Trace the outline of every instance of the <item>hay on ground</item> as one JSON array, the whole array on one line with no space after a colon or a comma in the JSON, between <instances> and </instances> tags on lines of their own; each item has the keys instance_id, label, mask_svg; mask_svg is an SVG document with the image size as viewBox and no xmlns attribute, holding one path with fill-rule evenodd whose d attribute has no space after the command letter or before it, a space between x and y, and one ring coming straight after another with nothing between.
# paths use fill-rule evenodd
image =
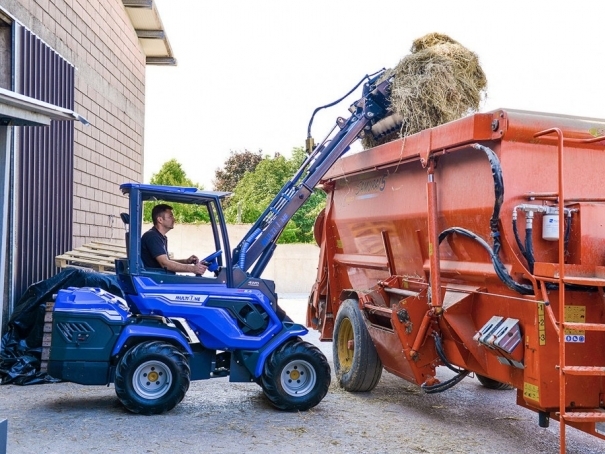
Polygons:
<instances>
[{"instance_id":1,"label":"hay on ground","mask_svg":"<svg viewBox=\"0 0 605 454\"><path fill-rule=\"evenodd\" d=\"M447 35L432 33L414 41L411 50L411 54L403 58L395 68L387 71L383 77L395 76L391 93L391 102L394 111L402 116L404 121L400 131L377 139L368 134L362 141L364 147L368 148L419 132L425 129L440 125L478 111L481 102L485 95L487 80L485 74L480 66L478 56Z\"/></svg>"}]
</instances>

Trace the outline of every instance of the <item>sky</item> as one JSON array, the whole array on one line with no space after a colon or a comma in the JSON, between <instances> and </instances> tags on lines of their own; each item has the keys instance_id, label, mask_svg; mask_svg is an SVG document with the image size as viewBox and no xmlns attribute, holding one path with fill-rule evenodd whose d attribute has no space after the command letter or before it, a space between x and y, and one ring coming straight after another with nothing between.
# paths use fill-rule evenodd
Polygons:
<instances>
[{"instance_id":1,"label":"sky","mask_svg":"<svg viewBox=\"0 0 605 454\"><path fill-rule=\"evenodd\" d=\"M177 61L177 67L148 66L146 70L146 112L144 146L144 181L148 182L167 160L174 159L181 163L189 179L211 190L216 168L222 168L231 151L258 150L271 157L277 152L288 156L294 147L304 146L309 120L314 109L338 99L352 88L364 75L395 66L409 51L414 40L432 32L444 33L477 54L488 81L487 96L479 111L486 112L500 108L519 109L605 119L605 36L603 25L605 2L598 0L510 0L506 2L490 2L483 0L374 0L370 1L348 0L154 0ZM361 95L360 89L339 106L320 111L315 118L312 134L317 143L329 132L338 116L347 116L347 106Z\"/></svg>"}]
</instances>

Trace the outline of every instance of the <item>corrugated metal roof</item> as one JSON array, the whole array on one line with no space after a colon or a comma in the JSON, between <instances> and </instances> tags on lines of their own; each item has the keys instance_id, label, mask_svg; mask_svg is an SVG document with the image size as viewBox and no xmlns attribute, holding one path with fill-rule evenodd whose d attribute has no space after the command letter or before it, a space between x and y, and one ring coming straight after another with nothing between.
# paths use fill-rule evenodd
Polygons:
<instances>
[{"instance_id":1,"label":"corrugated metal roof","mask_svg":"<svg viewBox=\"0 0 605 454\"><path fill-rule=\"evenodd\" d=\"M146 56L146 61L148 65L170 65L175 66L177 63L173 53L157 9L153 0L123 0L123 4L133 26L139 38L140 43Z\"/></svg>"}]
</instances>

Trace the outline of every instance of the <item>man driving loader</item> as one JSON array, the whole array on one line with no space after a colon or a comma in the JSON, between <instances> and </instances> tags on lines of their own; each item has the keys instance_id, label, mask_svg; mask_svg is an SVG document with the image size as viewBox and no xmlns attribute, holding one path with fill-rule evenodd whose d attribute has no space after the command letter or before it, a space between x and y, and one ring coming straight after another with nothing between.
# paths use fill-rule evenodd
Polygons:
<instances>
[{"instance_id":1,"label":"man driving loader","mask_svg":"<svg viewBox=\"0 0 605 454\"><path fill-rule=\"evenodd\" d=\"M186 259L170 259L168 251L168 240L166 235L174 226L175 221L173 214L172 207L166 204L157 204L152 210L152 215L153 227L143 234L141 240L141 258L146 269L164 269L175 273L180 272L193 273L197 275L203 275L208 267L200 261L197 256L193 255Z\"/></svg>"}]
</instances>

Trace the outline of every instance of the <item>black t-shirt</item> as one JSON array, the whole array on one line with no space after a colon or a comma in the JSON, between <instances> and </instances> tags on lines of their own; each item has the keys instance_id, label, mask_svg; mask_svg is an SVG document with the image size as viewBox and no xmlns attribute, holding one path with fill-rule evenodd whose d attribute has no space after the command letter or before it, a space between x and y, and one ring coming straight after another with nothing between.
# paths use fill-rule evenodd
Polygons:
<instances>
[{"instance_id":1,"label":"black t-shirt","mask_svg":"<svg viewBox=\"0 0 605 454\"><path fill-rule=\"evenodd\" d=\"M147 268L157 268L162 269L162 267L157 260L157 257L164 255L168 255L168 246L167 248L168 241L167 237L159 232L154 226L151 229L144 233L141 239L141 258L146 269Z\"/></svg>"}]
</instances>

